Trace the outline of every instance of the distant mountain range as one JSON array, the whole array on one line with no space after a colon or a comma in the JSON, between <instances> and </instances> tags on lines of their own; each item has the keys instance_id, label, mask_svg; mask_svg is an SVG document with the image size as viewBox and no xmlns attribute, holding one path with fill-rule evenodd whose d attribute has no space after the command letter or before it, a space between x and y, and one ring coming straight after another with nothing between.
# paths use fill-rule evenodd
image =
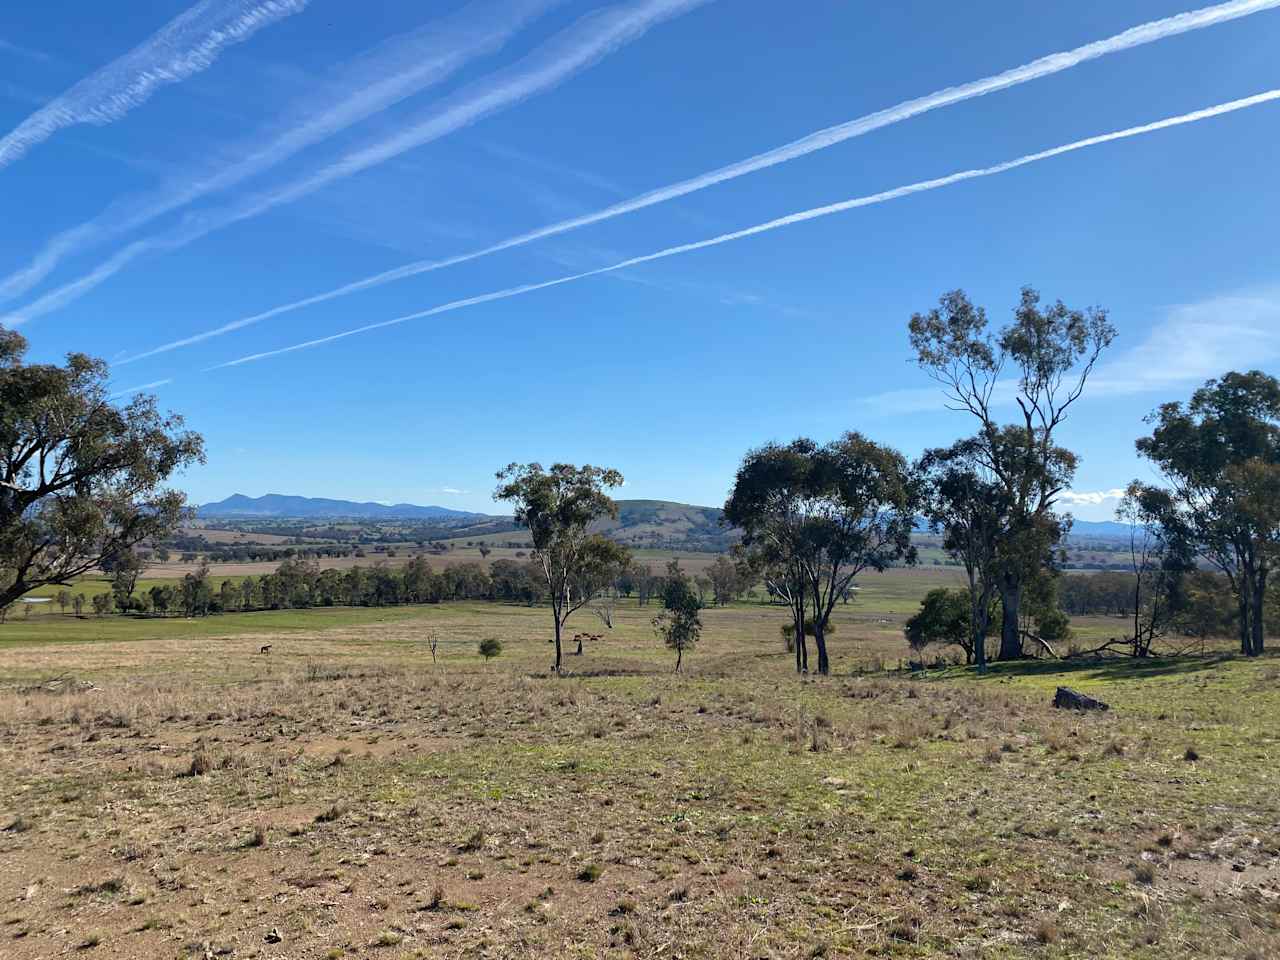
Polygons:
<instances>
[{"instance_id":1,"label":"distant mountain range","mask_svg":"<svg viewBox=\"0 0 1280 960\"><path fill-rule=\"evenodd\" d=\"M483 518L487 515L436 506L422 506L404 503L391 505L374 502L357 502L344 500L272 494L254 498L239 494L234 494L221 501L202 505L197 508L197 516L202 519L242 517L301 518L425 519L430 520Z\"/></svg>"},{"instance_id":2,"label":"distant mountain range","mask_svg":"<svg viewBox=\"0 0 1280 960\"><path fill-rule=\"evenodd\" d=\"M221 501L200 506L197 514L200 519L257 518L407 520L438 521L451 528L478 523L511 523L511 518L457 510L438 506L424 506L404 503L391 505L379 503L270 494L256 498L235 494ZM617 520L599 521L592 529L633 547L673 547L698 550L724 550L737 540L737 532L720 526L722 509L658 500L618 500L619 516ZM1114 540L1129 536L1129 527L1113 521L1093 521L1075 520L1070 538L1076 542L1092 540ZM917 528L924 533L925 526L922 522Z\"/></svg>"},{"instance_id":3,"label":"distant mountain range","mask_svg":"<svg viewBox=\"0 0 1280 960\"><path fill-rule=\"evenodd\" d=\"M1113 521L1088 521L1076 519L1072 525L1070 537L1077 540L1098 539L1107 539L1112 540L1130 537L1130 525Z\"/></svg>"}]
</instances>

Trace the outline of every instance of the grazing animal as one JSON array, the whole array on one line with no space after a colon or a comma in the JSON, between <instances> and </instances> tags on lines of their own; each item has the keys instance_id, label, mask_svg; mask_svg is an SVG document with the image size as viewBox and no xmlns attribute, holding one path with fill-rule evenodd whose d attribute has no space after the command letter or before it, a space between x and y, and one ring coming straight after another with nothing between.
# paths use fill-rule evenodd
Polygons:
<instances>
[{"instance_id":1,"label":"grazing animal","mask_svg":"<svg viewBox=\"0 0 1280 960\"><path fill-rule=\"evenodd\" d=\"M264 644L260 649L260 654L266 655L270 653L273 644Z\"/></svg>"}]
</instances>

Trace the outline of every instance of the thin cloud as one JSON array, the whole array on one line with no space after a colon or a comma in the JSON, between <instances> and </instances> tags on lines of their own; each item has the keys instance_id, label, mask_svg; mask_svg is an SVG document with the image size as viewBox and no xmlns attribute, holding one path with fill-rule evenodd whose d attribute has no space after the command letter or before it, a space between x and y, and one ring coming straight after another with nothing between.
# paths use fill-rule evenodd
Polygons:
<instances>
[{"instance_id":1,"label":"thin cloud","mask_svg":"<svg viewBox=\"0 0 1280 960\"><path fill-rule=\"evenodd\" d=\"M1058 495L1059 503L1066 506L1100 506L1107 502L1117 501L1125 497L1125 491L1122 487L1101 491L1080 491L1068 490Z\"/></svg>"},{"instance_id":2,"label":"thin cloud","mask_svg":"<svg viewBox=\"0 0 1280 960\"><path fill-rule=\"evenodd\" d=\"M469 4L458 13L388 40L338 69L316 84L315 89L267 134L225 152L233 158L195 172L170 177L159 188L117 200L96 217L57 234L25 265L0 281L0 302L23 294L51 273L63 259L90 246L125 234L212 193L227 190L274 167L306 149L403 100L443 82L474 59L496 52L530 21L565 0L496 0ZM60 303L70 301L150 247L130 245L128 254L117 253L86 278L65 287Z\"/></svg>"},{"instance_id":3,"label":"thin cloud","mask_svg":"<svg viewBox=\"0 0 1280 960\"><path fill-rule=\"evenodd\" d=\"M1252 369L1280 360L1280 290L1260 293L1225 296L1173 307L1164 321L1155 327L1141 343L1117 360L1100 365L1089 389L1093 395L1116 395L1142 393L1169 388L1174 385L1197 384L1233 369Z\"/></svg>"},{"instance_id":4,"label":"thin cloud","mask_svg":"<svg viewBox=\"0 0 1280 960\"><path fill-rule=\"evenodd\" d=\"M258 30L303 10L309 0L201 0L130 52L88 76L32 114L0 140L0 169L9 165L62 129L79 124L105 125L117 121L147 101L159 87L180 82L209 68L227 46L248 40Z\"/></svg>"},{"instance_id":5,"label":"thin cloud","mask_svg":"<svg viewBox=\"0 0 1280 960\"><path fill-rule=\"evenodd\" d=\"M1189 389L1230 370L1252 369L1280 362L1280 290L1255 293L1225 295L1174 307L1136 346L1098 365L1089 382L1086 398L1128 396L1177 389ZM948 401L939 387L923 387L888 391L865 398L862 404L877 413L889 416L939 411ZM1014 404L1014 382L1005 379L998 384L993 401L1002 407Z\"/></svg>"},{"instance_id":6,"label":"thin cloud","mask_svg":"<svg viewBox=\"0 0 1280 960\"><path fill-rule=\"evenodd\" d=\"M56 58L46 52L14 43L0 38L0 54L16 56L32 61L44 63L56 62Z\"/></svg>"},{"instance_id":7,"label":"thin cloud","mask_svg":"<svg viewBox=\"0 0 1280 960\"><path fill-rule=\"evenodd\" d=\"M820 131L752 157L649 192L589 214L566 219L469 252L438 260L421 260L282 305L192 337L177 340L129 358L129 362L209 339L280 315L377 286L453 266L663 203L833 146L924 113L1058 73L1094 59L1279 7L1280 0L1237 0L1142 24L1116 35L1066 51L1054 53L1018 67L968 83L944 89Z\"/></svg>"},{"instance_id":8,"label":"thin cloud","mask_svg":"<svg viewBox=\"0 0 1280 960\"><path fill-rule=\"evenodd\" d=\"M11 328L58 309L85 294L144 253L176 250L214 231L293 202L325 186L392 159L405 152L447 136L494 113L552 89L647 32L652 27L712 0L639 0L586 15L511 68L499 72L452 95L414 121L398 127L394 133L345 154L337 160L281 186L259 192L227 207L190 216L182 224L166 233L132 243L86 275L56 289L3 319Z\"/></svg>"},{"instance_id":9,"label":"thin cloud","mask_svg":"<svg viewBox=\"0 0 1280 960\"><path fill-rule=\"evenodd\" d=\"M278 349L252 354L207 368L216 369L252 362L337 341L352 336L480 304L506 299L621 270L658 260L716 246L850 210L874 205L979 178L988 177L1086 148L1209 119L1280 99L1280 88L1153 122L1083 139L983 168L971 169L869 195L809 209L705 240L669 247L651 254L634 257L606 266L542 282L522 285L458 300L396 318L375 323ZM186 340L193 343L207 334Z\"/></svg>"},{"instance_id":10,"label":"thin cloud","mask_svg":"<svg viewBox=\"0 0 1280 960\"><path fill-rule=\"evenodd\" d=\"M106 399L113 400L163 386L173 382L173 378L165 378L127 388L111 394Z\"/></svg>"}]
</instances>

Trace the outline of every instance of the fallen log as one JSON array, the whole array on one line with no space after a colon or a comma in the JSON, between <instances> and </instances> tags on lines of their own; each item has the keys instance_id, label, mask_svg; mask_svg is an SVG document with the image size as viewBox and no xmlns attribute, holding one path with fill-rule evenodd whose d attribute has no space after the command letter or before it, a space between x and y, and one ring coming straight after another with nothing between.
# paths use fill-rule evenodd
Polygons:
<instances>
[{"instance_id":1,"label":"fallen log","mask_svg":"<svg viewBox=\"0 0 1280 960\"><path fill-rule=\"evenodd\" d=\"M1108 704L1083 694L1070 688L1059 686L1056 691L1052 706L1061 709L1092 710L1100 710L1105 711L1110 709Z\"/></svg>"}]
</instances>

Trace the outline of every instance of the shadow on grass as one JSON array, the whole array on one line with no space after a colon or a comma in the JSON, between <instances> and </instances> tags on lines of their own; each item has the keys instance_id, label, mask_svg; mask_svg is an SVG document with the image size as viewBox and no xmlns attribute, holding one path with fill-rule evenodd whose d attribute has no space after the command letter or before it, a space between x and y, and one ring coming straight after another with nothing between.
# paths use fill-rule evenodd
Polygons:
<instances>
[{"instance_id":1,"label":"shadow on grass","mask_svg":"<svg viewBox=\"0 0 1280 960\"><path fill-rule=\"evenodd\" d=\"M1056 678L1106 682L1117 682L1169 676L1186 676L1214 669L1226 663L1252 660L1237 654L1218 652L1204 655L1190 654L1176 657L1067 659L1061 660L1036 659L991 663L985 675L979 675L974 667L955 667L915 674L918 678L933 680L968 678L984 682L1017 679L1043 679ZM1277 658L1276 652L1268 652L1260 658L1252 658L1253 662L1271 662Z\"/></svg>"}]
</instances>

